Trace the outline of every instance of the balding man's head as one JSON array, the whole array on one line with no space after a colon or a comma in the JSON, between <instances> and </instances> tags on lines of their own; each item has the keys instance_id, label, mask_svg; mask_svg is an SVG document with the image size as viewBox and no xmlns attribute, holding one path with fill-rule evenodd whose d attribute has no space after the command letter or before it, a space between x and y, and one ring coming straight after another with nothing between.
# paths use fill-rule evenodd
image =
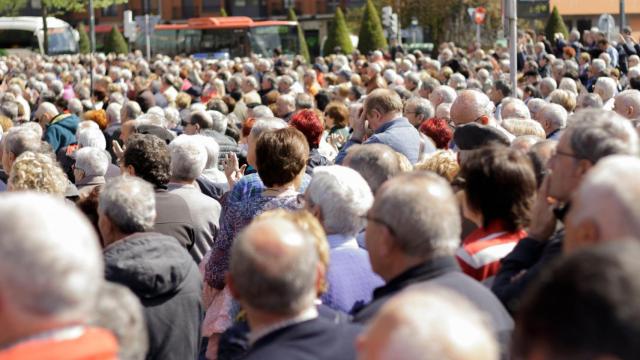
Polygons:
<instances>
[{"instance_id":1,"label":"balding man's head","mask_svg":"<svg viewBox=\"0 0 640 360\"><path fill-rule=\"evenodd\" d=\"M234 242L231 253L229 284L232 293L249 312L254 311L283 316L294 316L312 307L316 294L317 283L321 277L317 251L313 237L305 232L292 222L284 219L267 219L255 221L244 230Z\"/></svg>"},{"instance_id":2,"label":"balding man's head","mask_svg":"<svg viewBox=\"0 0 640 360\"><path fill-rule=\"evenodd\" d=\"M463 360L467 359L486 360L496 360L499 355L498 346L484 316L470 303L459 295L442 288L431 286L427 289L414 289L404 292L393 298L383 306L371 323L370 327L360 336L357 343L359 359L368 360L377 360L392 359L396 360L429 359Z\"/></svg>"},{"instance_id":3,"label":"balding man's head","mask_svg":"<svg viewBox=\"0 0 640 360\"><path fill-rule=\"evenodd\" d=\"M640 118L640 91L636 90L626 90L615 96L615 97L613 110L622 116L628 119L633 120Z\"/></svg>"},{"instance_id":4,"label":"balding man's head","mask_svg":"<svg viewBox=\"0 0 640 360\"><path fill-rule=\"evenodd\" d=\"M43 129L50 123L52 119L59 115L59 111L54 104L47 102L42 102L38 108L35 114L35 118L38 122L43 128Z\"/></svg>"},{"instance_id":5,"label":"balding man's head","mask_svg":"<svg viewBox=\"0 0 640 360\"><path fill-rule=\"evenodd\" d=\"M624 155L614 155L605 158L596 164L594 168L590 170L582 182L578 190L574 195L572 205L566 221L566 236L565 251L572 251L598 242L615 240L637 236L640 232L640 189L637 185L637 180L640 176L640 159L634 156Z\"/></svg>"},{"instance_id":6,"label":"balding man's head","mask_svg":"<svg viewBox=\"0 0 640 360\"><path fill-rule=\"evenodd\" d=\"M369 126L374 130L378 129L381 125L398 117L402 116L403 104L399 95L394 91L386 89L376 89L369 94L365 100L363 110L364 108L364 115L369 122Z\"/></svg>"},{"instance_id":7,"label":"balding man's head","mask_svg":"<svg viewBox=\"0 0 640 360\"><path fill-rule=\"evenodd\" d=\"M476 90L466 90L461 92L453 103L450 111L451 119L457 126L473 122L480 122L486 125L491 119L494 106L488 96Z\"/></svg>"}]
</instances>

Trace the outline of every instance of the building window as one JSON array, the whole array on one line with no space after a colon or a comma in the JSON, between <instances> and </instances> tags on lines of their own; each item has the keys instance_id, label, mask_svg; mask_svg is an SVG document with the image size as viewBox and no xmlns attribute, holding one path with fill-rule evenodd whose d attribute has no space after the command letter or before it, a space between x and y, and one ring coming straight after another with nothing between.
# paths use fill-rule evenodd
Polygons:
<instances>
[{"instance_id":1,"label":"building window","mask_svg":"<svg viewBox=\"0 0 640 360\"><path fill-rule=\"evenodd\" d=\"M102 9L102 16L105 17L114 17L118 16L117 5L111 5Z\"/></svg>"}]
</instances>

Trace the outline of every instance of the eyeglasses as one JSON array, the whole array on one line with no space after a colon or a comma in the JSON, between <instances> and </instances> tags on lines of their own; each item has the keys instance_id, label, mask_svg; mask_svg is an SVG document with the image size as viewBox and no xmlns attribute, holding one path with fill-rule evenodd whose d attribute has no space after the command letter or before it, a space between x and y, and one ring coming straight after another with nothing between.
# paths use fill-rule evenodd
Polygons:
<instances>
[{"instance_id":1,"label":"eyeglasses","mask_svg":"<svg viewBox=\"0 0 640 360\"><path fill-rule=\"evenodd\" d=\"M380 219L372 216L367 213L368 214L363 215L362 217L364 220L377 223L386 227L393 236L396 236L396 232L394 231L393 227L383 220Z\"/></svg>"},{"instance_id":2,"label":"eyeglasses","mask_svg":"<svg viewBox=\"0 0 640 360\"><path fill-rule=\"evenodd\" d=\"M553 156L553 157L560 156L565 156L570 157L576 159L580 159L579 157L574 154L566 152L560 151L561 150L556 150Z\"/></svg>"}]
</instances>

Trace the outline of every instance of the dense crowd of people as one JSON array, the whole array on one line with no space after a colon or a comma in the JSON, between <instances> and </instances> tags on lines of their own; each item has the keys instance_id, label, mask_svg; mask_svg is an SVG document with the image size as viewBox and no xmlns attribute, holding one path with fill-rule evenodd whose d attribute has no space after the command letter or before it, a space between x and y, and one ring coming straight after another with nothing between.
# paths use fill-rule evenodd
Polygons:
<instances>
[{"instance_id":1,"label":"dense crowd of people","mask_svg":"<svg viewBox=\"0 0 640 360\"><path fill-rule=\"evenodd\" d=\"M478 359L639 359L640 283L637 279L640 253L640 156L638 129L640 118L640 46L627 29L612 42L596 28L550 39L529 30L518 35L518 84L509 83L509 55L500 45L486 51L473 44L467 50L445 42L431 54L404 51L339 54L316 58L310 65L300 56L217 60L130 54L0 57L0 157L0 311L0 360L17 359Z\"/></svg>"}]
</instances>

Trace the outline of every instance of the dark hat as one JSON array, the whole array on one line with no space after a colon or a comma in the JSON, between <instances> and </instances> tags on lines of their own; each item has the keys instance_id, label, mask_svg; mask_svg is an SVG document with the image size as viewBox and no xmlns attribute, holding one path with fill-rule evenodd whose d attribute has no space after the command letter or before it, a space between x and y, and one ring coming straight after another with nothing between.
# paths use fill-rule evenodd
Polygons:
<instances>
[{"instance_id":1,"label":"dark hat","mask_svg":"<svg viewBox=\"0 0 640 360\"><path fill-rule=\"evenodd\" d=\"M173 140L175 136L171 132L166 129L159 126L153 125L142 125L137 128L137 132L141 134L147 134L156 136L164 141L167 145Z\"/></svg>"},{"instance_id":2,"label":"dark hat","mask_svg":"<svg viewBox=\"0 0 640 360\"><path fill-rule=\"evenodd\" d=\"M202 94L202 88L196 85L192 86L190 88L186 90L186 93L193 97L200 97Z\"/></svg>"},{"instance_id":3,"label":"dark hat","mask_svg":"<svg viewBox=\"0 0 640 360\"><path fill-rule=\"evenodd\" d=\"M460 150L475 150L483 146L491 144L499 144L509 146L510 144L509 140L505 134L504 134L498 129L492 126L477 124L479 123L471 123L457 127L455 130L453 138L456 145Z\"/></svg>"},{"instance_id":4,"label":"dark hat","mask_svg":"<svg viewBox=\"0 0 640 360\"><path fill-rule=\"evenodd\" d=\"M352 72L348 70L344 69L340 71L339 70L338 75L343 77L348 80L350 80L352 75Z\"/></svg>"},{"instance_id":5,"label":"dark hat","mask_svg":"<svg viewBox=\"0 0 640 360\"><path fill-rule=\"evenodd\" d=\"M146 90L137 95L136 100L140 106L142 111L146 113L147 110L152 107L156 105L154 94L150 91Z\"/></svg>"}]
</instances>

